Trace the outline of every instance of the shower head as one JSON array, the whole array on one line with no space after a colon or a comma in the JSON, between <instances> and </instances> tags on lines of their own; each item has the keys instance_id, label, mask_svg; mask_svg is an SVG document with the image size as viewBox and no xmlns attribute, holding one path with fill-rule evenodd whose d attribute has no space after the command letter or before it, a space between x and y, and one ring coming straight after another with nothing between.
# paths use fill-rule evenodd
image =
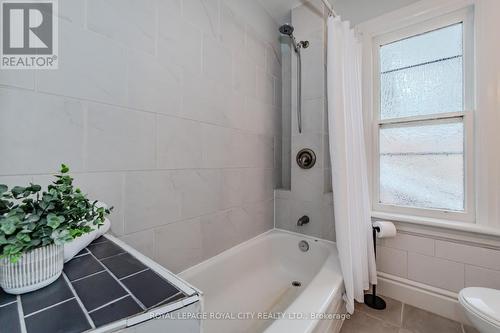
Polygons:
<instances>
[{"instance_id":1,"label":"shower head","mask_svg":"<svg viewBox=\"0 0 500 333\"><path fill-rule=\"evenodd\" d=\"M281 34L288 35L288 36L292 36L293 35L294 27L292 25L288 24L283 24L285 25L280 26L279 30Z\"/></svg>"}]
</instances>

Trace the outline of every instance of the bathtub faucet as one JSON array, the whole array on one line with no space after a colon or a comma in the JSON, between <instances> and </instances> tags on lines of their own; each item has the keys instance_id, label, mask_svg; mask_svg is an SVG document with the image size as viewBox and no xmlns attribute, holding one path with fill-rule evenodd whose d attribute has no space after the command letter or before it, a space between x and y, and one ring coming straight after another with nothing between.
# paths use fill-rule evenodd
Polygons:
<instances>
[{"instance_id":1,"label":"bathtub faucet","mask_svg":"<svg viewBox=\"0 0 500 333\"><path fill-rule=\"evenodd\" d=\"M301 217L300 217L297 222L297 226L302 226L309 223L310 221L309 217L305 215Z\"/></svg>"}]
</instances>

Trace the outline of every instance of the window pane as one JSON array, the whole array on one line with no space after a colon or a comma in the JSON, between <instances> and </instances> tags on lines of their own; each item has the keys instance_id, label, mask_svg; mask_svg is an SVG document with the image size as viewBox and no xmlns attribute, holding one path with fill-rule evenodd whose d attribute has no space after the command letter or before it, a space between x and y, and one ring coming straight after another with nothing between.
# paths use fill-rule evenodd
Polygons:
<instances>
[{"instance_id":1,"label":"window pane","mask_svg":"<svg viewBox=\"0 0 500 333\"><path fill-rule=\"evenodd\" d=\"M381 72L385 72L398 69L405 67L413 66L437 60L459 56L463 54L462 36L463 30L463 24L461 23L408 38L381 46L380 50L381 68Z\"/></svg>"},{"instance_id":2,"label":"window pane","mask_svg":"<svg viewBox=\"0 0 500 333\"><path fill-rule=\"evenodd\" d=\"M455 58L438 62L423 66L413 67L399 71L390 72L381 76L381 101L382 119L386 119L413 116L463 111L462 67L462 58Z\"/></svg>"},{"instance_id":3,"label":"window pane","mask_svg":"<svg viewBox=\"0 0 500 333\"><path fill-rule=\"evenodd\" d=\"M380 202L385 204L423 208L445 209L456 211L464 211L464 131L461 117L460 119L436 122L421 122L417 124L392 126L383 126L380 130Z\"/></svg>"},{"instance_id":4,"label":"window pane","mask_svg":"<svg viewBox=\"0 0 500 333\"><path fill-rule=\"evenodd\" d=\"M381 119L386 119L443 113L463 111L463 70L462 47L462 24L459 24L399 41L381 47L380 54L382 72L380 85L381 91Z\"/></svg>"}]
</instances>

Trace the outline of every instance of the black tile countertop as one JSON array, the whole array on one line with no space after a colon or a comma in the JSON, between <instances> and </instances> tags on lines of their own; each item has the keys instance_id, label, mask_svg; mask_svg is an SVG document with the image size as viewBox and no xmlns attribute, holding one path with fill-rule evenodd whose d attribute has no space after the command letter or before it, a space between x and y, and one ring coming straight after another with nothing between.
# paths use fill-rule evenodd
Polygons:
<instances>
[{"instance_id":1,"label":"black tile countertop","mask_svg":"<svg viewBox=\"0 0 500 333\"><path fill-rule=\"evenodd\" d=\"M108 324L110 331L128 326L130 319L134 325L150 319L153 311L157 314L171 312L199 300L197 291L184 284L170 273L157 267L154 263L132 250L125 250L126 246L119 246L113 237L103 236L93 242L69 262L65 264L63 273L56 282L42 289L15 297L5 293L0 288L0 332L16 333L26 331L27 333L82 332L99 328L105 331Z\"/></svg>"}]
</instances>

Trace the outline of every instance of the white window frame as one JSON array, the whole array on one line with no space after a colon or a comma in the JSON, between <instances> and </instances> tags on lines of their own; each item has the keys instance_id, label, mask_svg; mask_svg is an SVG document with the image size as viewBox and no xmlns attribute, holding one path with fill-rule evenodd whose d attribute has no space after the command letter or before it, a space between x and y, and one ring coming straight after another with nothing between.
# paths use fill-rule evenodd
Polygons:
<instances>
[{"instance_id":1,"label":"white window frame","mask_svg":"<svg viewBox=\"0 0 500 333\"><path fill-rule=\"evenodd\" d=\"M409 26L398 30L374 37L372 42L373 70L373 98L372 159L372 210L376 213L384 213L461 222L475 222L474 155L474 128L473 124L475 103L474 96L474 14L473 6L458 11ZM440 209L431 209L384 204L380 202L380 161L379 130L383 125L413 123L432 121L437 122L448 119L460 119L464 122L464 211L460 212ZM463 23L463 83L464 111L431 115L408 117L385 120L381 120L380 85L381 79L379 47L393 42L449 26L458 23Z\"/></svg>"}]
</instances>

